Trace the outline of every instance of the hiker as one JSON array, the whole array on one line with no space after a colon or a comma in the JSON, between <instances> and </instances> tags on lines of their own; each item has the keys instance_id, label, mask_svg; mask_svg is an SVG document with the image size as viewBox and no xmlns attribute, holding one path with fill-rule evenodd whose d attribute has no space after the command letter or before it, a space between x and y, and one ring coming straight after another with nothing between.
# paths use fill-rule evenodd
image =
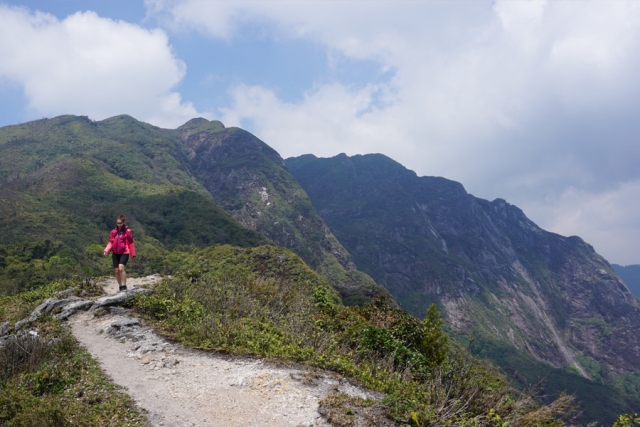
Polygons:
<instances>
[{"instance_id":1,"label":"hiker","mask_svg":"<svg viewBox=\"0 0 640 427\"><path fill-rule=\"evenodd\" d=\"M113 251L112 256L113 265L115 270L115 274L119 287L119 291L127 290L125 266L127 264L129 257L135 258L136 254L131 230L126 226L126 215L120 215L116 221L116 228L113 229L110 234L109 242L104 250L104 257L111 251Z\"/></svg>"}]
</instances>

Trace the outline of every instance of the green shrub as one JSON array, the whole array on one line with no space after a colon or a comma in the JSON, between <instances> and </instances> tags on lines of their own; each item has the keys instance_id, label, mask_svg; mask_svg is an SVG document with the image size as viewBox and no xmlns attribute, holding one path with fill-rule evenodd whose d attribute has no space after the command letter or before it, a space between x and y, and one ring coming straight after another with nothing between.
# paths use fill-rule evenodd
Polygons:
<instances>
[{"instance_id":1,"label":"green shrub","mask_svg":"<svg viewBox=\"0 0 640 427\"><path fill-rule=\"evenodd\" d=\"M146 425L143 417L135 410L133 402L105 378L98 365L77 342L68 329L63 327L60 323L48 316L38 321L39 336L28 335L15 338L0 349L0 425L10 427L34 426L41 427L48 426L55 427L76 425L91 426L121 425L138 426Z\"/></svg>"},{"instance_id":2,"label":"green shrub","mask_svg":"<svg viewBox=\"0 0 640 427\"><path fill-rule=\"evenodd\" d=\"M626 414L620 415L614 423L612 427L635 427L640 426L640 417L635 413L633 414Z\"/></svg>"},{"instance_id":3,"label":"green shrub","mask_svg":"<svg viewBox=\"0 0 640 427\"><path fill-rule=\"evenodd\" d=\"M530 426L548 426L565 425L557 419L570 410L571 398L546 406L539 406L530 396L514 389L490 362L478 360L454 342L449 342L441 327L442 323L435 306L431 307L425 320L421 321L379 297L361 306L343 306L326 280L311 270L296 256L286 249L270 246L243 249L224 246L180 254L181 265L175 276L156 285L153 295L136 297L134 307L168 335L194 347L305 363L311 366L330 369L354 379L368 387L385 393L388 417L412 425L490 426L507 425Z\"/></svg>"}]
</instances>

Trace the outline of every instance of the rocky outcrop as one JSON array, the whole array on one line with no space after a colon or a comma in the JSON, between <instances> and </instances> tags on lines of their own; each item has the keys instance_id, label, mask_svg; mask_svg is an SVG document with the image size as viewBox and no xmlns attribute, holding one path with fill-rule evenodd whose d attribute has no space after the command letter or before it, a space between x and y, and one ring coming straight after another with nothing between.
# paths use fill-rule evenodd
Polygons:
<instances>
[{"instance_id":1,"label":"rocky outcrop","mask_svg":"<svg viewBox=\"0 0 640 427\"><path fill-rule=\"evenodd\" d=\"M54 298L46 299L44 302L34 309L28 318L28 322L33 322L39 318L42 314L46 314L50 313L54 310L60 308L64 309L67 306L78 301L80 298L74 296L66 299L59 300Z\"/></svg>"},{"instance_id":2,"label":"rocky outcrop","mask_svg":"<svg viewBox=\"0 0 640 427\"><path fill-rule=\"evenodd\" d=\"M67 320L76 313L80 311L87 311L95 305L93 301L82 300L80 301L74 302L65 306L62 311L54 316L56 318L60 320Z\"/></svg>"},{"instance_id":3,"label":"rocky outcrop","mask_svg":"<svg viewBox=\"0 0 640 427\"><path fill-rule=\"evenodd\" d=\"M44 314L51 314L54 318L65 321L69 320L69 318L81 311L94 311L111 307L121 306L125 304L128 298L136 294L149 295L153 290L145 288L131 288L125 291L121 291L114 295L110 295L93 300L94 299L82 299L76 296L62 299L52 298L47 299L33 310L29 316L16 322L12 328L10 322L5 322L0 328L0 347L4 346L9 340L17 339L21 336L20 332L25 333L25 329L31 324L35 322ZM63 291L58 293L59 296L67 296L76 292L76 288ZM123 325L114 325L114 328L119 328L123 326L129 326L140 323L136 318L134 323ZM16 332L15 334L9 334L12 330ZM35 333L35 331L29 331L29 333Z\"/></svg>"},{"instance_id":4,"label":"rocky outcrop","mask_svg":"<svg viewBox=\"0 0 640 427\"><path fill-rule=\"evenodd\" d=\"M96 310L102 308L113 306L120 306L124 304L129 297L136 294L140 294L147 295L153 291L151 289L143 288L134 288L123 291L121 291L114 295L111 295L99 298L95 302L91 307L91 310Z\"/></svg>"}]
</instances>

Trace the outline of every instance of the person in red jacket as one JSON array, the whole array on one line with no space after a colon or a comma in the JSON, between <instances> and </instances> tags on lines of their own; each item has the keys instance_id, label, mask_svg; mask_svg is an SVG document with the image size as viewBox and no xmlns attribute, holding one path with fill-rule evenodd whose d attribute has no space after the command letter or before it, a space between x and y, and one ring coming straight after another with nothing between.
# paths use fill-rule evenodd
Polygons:
<instances>
[{"instance_id":1,"label":"person in red jacket","mask_svg":"<svg viewBox=\"0 0 640 427\"><path fill-rule=\"evenodd\" d=\"M104 250L104 257L112 250L112 258L116 279L118 283L120 291L127 290L125 267L128 261L129 257L135 258L136 254L131 230L126 226L126 215L120 215L116 221L116 227L111 231L109 241Z\"/></svg>"}]
</instances>

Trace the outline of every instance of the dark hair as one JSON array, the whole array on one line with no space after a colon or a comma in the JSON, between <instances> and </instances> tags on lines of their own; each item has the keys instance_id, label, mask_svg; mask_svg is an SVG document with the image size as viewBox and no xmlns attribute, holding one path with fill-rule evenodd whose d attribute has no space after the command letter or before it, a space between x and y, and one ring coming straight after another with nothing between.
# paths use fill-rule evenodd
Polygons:
<instances>
[{"instance_id":1,"label":"dark hair","mask_svg":"<svg viewBox=\"0 0 640 427\"><path fill-rule=\"evenodd\" d=\"M123 223L124 226L126 223L126 216L123 214L121 214L117 219L117 221L119 221Z\"/></svg>"}]
</instances>

